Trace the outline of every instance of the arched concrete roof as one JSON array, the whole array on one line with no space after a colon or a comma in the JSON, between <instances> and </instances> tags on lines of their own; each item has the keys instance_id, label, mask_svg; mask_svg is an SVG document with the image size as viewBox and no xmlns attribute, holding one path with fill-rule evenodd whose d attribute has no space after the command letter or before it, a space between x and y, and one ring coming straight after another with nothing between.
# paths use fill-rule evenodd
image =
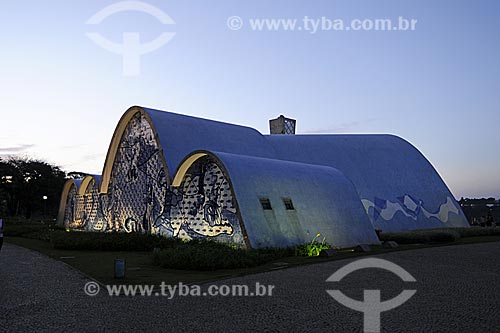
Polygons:
<instances>
[{"instance_id":1,"label":"arched concrete roof","mask_svg":"<svg viewBox=\"0 0 500 333\"><path fill-rule=\"evenodd\" d=\"M352 182L375 227L387 231L453 226L467 226L468 222L455 199L435 169L417 149L401 138L390 135L264 135L251 128L134 106L123 115L118 124L112 139L104 167L100 192L107 192L109 181L119 144L129 121L138 113L142 113L152 128L162 156L168 184L172 181L174 174L185 157L195 151L202 150L301 163L309 165L326 166L339 170Z\"/></svg>"},{"instance_id":2,"label":"arched concrete roof","mask_svg":"<svg viewBox=\"0 0 500 333\"><path fill-rule=\"evenodd\" d=\"M123 134L125 131L131 119L138 113L142 113L145 117L153 131L161 154L164 156L161 144L153 122L143 107L133 106L124 113L120 119L116 127L109 146L106 157L101 178L100 193L107 193L111 175L115 160ZM170 173L164 158L162 160L164 164L165 173L168 181Z\"/></svg>"},{"instance_id":3,"label":"arched concrete roof","mask_svg":"<svg viewBox=\"0 0 500 333\"><path fill-rule=\"evenodd\" d=\"M64 222L64 215L69 192L73 186L78 194L82 181L82 180L69 179L65 182L61 196L60 202L57 219L56 223L61 226Z\"/></svg>"},{"instance_id":4,"label":"arched concrete roof","mask_svg":"<svg viewBox=\"0 0 500 333\"><path fill-rule=\"evenodd\" d=\"M363 243L377 243L378 239L364 209L353 185L340 171L330 167L233 154L221 152L197 151L189 155L180 166L172 184L178 186L190 166L200 158L207 155L218 161L222 168L226 172L233 190L246 240L251 248L273 247L283 247L298 244L309 243L319 232L321 240L324 236L327 242L336 246L348 246ZM263 210L260 199L269 199L273 210ZM286 210L283 199L291 199L294 210Z\"/></svg>"},{"instance_id":5,"label":"arched concrete roof","mask_svg":"<svg viewBox=\"0 0 500 333\"><path fill-rule=\"evenodd\" d=\"M95 180L97 187L100 188L101 176L99 175L91 175L89 174L84 177L78 189L78 194L81 195L85 194L89 185L92 180Z\"/></svg>"},{"instance_id":6,"label":"arched concrete roof","mask_svg":"<svg viewBox=\"0 0 500 333\"><path fill-rule=\"evenodd\" d=\"M403 139L393 135L269 135L265 137L275 150L279 159L329 166L336 168L345 174L354 184L361 199L367 200L373 203L378 200L388 200L395 203L404 200L410 200L421 206L429 212L439 212L450 199L450 207L455 206L457 213L446 217L448 226L467 226L468 222L445 183L431 164L415 147ZM414 218L406 216L402 210L397 213L400 224L380 219L376 222L376 227L385 230L398 230L444 226L435 219L428 219L422 214Z\"/></svg>"},{"instance_id":7,"label":"arched concrete roof","mask_svg":"<svg viewBox=\"0 0 500 333\"><path fill-rule=\"evenodd\" d=\"M135 106L127 110L120 120L114 133L107 155L102 175L102 182L101 191L106 193L113 165L121 138L129 121L139 112L143 114L150 124L161 152L165 160L165 172L168 179L172 178L173 174L185 156L196 150L210 150L246 154L256 156L273 158L275 153L262 134L252 128L215 121Z\"/></svg>"}]
</instances>

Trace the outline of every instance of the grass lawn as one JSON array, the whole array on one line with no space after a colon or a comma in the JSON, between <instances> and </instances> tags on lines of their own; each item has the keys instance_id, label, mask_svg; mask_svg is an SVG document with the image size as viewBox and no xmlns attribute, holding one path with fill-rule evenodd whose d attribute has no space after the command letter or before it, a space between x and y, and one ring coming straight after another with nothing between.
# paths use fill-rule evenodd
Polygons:
<instances>
[{"instance_id":1,"label":"grass lawn","mask_svg":"<svg viewBox=\"0 0 500 333\"><path fill-rule=\"evenodd\" d=\"M378 245L372 245L372 251L368 253L354 252L348 249L331 257L292 257L282 258L275 262L251 268L209 271L194 271L166 269L152 264L152 252L104 251L82 251L54 249L50 242L20 237L5 237L6 242L24 247L39 252L52 258L63 262L79 270L90 277L104 284L112 284L118 282L122 284L135 284L158 285L163 281L168 284L175 284L179 282L187 283L198 283L269 271L302 265L318 263L360 256L367 256L390 252L441 246L489 242L500 242L500 236L482 236L462 238L454 242L433 244L421 244L401 245L396 249L385 249ZM121 280L114 279L114 262L116 258L126 259L126 278Z\"/></svg>"}]
</instances>

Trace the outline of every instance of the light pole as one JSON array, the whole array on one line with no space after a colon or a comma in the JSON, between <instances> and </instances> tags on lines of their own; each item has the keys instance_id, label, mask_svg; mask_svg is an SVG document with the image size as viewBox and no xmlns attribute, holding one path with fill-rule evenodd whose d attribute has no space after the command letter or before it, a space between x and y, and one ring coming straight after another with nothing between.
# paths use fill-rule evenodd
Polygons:
<instances>
[{"instance_id":1,"label":"light pole","mask_svg":"<svg viewBox=\"0 0 500 333\"><path fill-rule=\"evenodd\" d=\"M48 198L45 194L43 197L42 195L43 205L44 213L44 217L46 217L46 203Z\"/></svg>"}]
</instances>

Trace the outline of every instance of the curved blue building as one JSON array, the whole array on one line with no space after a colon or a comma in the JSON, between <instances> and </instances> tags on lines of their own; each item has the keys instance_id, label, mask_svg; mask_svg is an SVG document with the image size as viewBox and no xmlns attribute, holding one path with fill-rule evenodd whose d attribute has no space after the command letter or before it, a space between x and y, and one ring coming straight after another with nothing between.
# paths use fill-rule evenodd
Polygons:
<instances>
[{"instance_id":1,"label":"curved blue building","mask_svg":"<svg viewBox=\"0 0 500 333\"><path fill-rule=\"evenodd\" d=\"M280 247L309 242L319 233L331 245L342 246L379 242L374 229L388 231L469 226L460 207L435 169L417 149L403 139L390 135L264 135L252 128L134 106L126 111L118 123L109 148L101 177L88 175L78 187L72 180L64 188L58 220L69 228L103 232L142 232L186 239L209 238L247 248Z\"/></svg>"}]
</instances>

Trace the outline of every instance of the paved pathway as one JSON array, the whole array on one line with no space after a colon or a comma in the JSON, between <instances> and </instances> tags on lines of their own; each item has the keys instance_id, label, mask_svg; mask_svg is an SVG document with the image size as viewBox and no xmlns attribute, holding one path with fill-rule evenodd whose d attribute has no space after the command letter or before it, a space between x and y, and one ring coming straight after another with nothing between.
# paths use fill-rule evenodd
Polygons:
<instances>
[{"instance_id":1,"label":"paved pathway","mask_svg":"<svg viewBox=\"0 0 500 333\"><path fill-rule=\"evenodd\" d=\"M0 331L81 331L92 332L105 330L134 331L237 331L317 331L362 332L362 314L341 306L324 291L337 288L352 298L362 299L363 289L381 289L383 300L396 296L403 289L418 289L416 295L401 307L382 314L382 332L500 332L500 242L398 252L377 256L394 262L403 267L418 280L414 284L404 283L392 274L378 269L362 270L351 274L338 284L324 282L336 270L352 260L344 260L294 268L221 281L217 284L248 284L252 286L256 283L276 285L272 297L177 297L170 300L165 297L110 297L102 290L96 297L89 297L83 291L84 284L89 281L84 275L62 263L17 246L6 244L0 253Z\"/></svg>"}]
</instances>

